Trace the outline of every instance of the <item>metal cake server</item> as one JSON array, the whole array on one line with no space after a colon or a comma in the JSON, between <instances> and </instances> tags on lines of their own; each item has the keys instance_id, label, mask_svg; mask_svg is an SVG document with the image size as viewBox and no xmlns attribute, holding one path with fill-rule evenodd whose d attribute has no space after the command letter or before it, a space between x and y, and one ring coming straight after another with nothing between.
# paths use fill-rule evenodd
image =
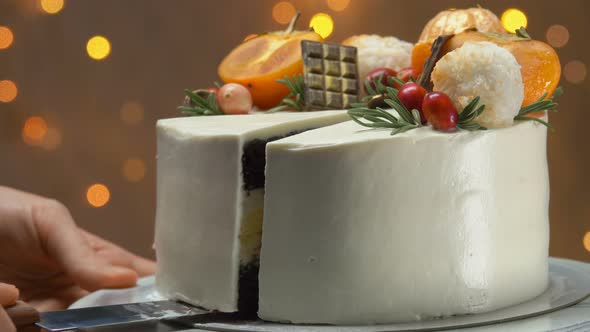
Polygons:
<instances>
[{"instance_id":1,"label":"metal cake server","mask_svg":"<svg viewBox=\"0 0 590 332\"><path fill-rule=\"evenodd\" d=\"M95 327L118 324L177 318L191 316L208 314L210 312L179 302L163 300L165 301L158 301L113 305L92 307L48 312L40 313L40 321L35 325L52 332Z\"/></svg>"}]
</instances>

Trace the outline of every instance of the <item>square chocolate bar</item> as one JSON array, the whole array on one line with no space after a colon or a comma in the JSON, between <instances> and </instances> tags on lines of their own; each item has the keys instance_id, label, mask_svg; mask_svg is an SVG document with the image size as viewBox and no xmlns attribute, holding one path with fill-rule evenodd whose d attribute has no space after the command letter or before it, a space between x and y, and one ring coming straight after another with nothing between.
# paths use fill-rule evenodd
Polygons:
<instances>
[{"instance_id":1,"label":"square chocolate bar","mask_svg":"<svg viewBox=\"0 0 590 332\"><path fill-rule=\"evenodd\" d=\"M304 40L301 43L303 62L304 93L305 104L308 109L346 109L351 107L351 104L359 101L359 83L357 63L357 49L354 47L335 44L317 42Z\"/></svg>"}]
</instances>

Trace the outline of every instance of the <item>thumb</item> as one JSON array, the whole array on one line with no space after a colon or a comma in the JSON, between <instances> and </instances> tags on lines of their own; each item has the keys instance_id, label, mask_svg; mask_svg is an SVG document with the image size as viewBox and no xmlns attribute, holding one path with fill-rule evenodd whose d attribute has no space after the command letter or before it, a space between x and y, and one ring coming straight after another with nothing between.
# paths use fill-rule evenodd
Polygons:
<instances>
[{"instance_id":1,"label":"thumb","mask_svg":"<svg viewBox=\"0 0 590 332\"><path fill-rule=\"evenodd\" d=\"M76 225L67 209L59 203L52 200L52 204L38 208L34 216L40 237L44 240L47 251L51 257L77 285L86 290L94 290L102 288L119 288L135 286L138 276L132 269L113 265L99 256L87 242L80 230Z\"/></svg>"},{"instance_id":2,"label":"thumb","mask_svg":"<svg viewBox=\"0 0 590 332\"><path fill-rule=\"evenodd\" d=\"M2 283L0 283L0 307L5 307L10 306L15 304L19 296L19 290L14 286L10 284Z\"/></svg>"}]
</instances>

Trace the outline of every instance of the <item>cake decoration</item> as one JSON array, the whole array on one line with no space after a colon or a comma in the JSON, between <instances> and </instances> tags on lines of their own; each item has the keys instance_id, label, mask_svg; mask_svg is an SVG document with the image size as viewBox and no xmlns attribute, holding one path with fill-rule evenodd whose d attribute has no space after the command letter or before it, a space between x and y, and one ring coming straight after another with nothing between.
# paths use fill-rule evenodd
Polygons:
<instances>
[{"instance_id":1,"label":"cake decoration","mask_svg":"<svg viewBox=\"0 0 590 332\"><path fill-rule=\"evenodd\" d=\"M519 65L514 57L509 51L490 42L466 42L463 46L445 55L437 62L432 74L433 90L443 92L449 96L457 109L463 109L474 97L480 97L481 102L486 105L486 112L479 117L478 121L484 126L490 128L498 128L512 125L515 117L518 113L524 97L524 89Z\"/></svg>"},{"instance_id":2,"label":"cake decoration","mask_svg":"<svg viewBox=\"0 0 590 332\"><path fill-rule=\"evenodd\" d=\"M485 32L469 30L456 34L445 43L443 55L462 46L465 42L471 42L486 41L491 42L507 50L513 55L520 66L521 73L524 86L524 98L522 102L522 106L526 106L534 102L546 92L550 97L558 85L561 75L561 67L558 55L552 47L542 41L531 39L529 35L523 27L514 34L485 33Z\"/></svg>"},{"instance_id":3,"label":"cake decoration","mask_svg":"<svg viewBox=\"0 0 590 332\"><path fill-rule=\"evenodd\" d=\"M328 43L323 43L308 41L302 41L302 54L304 61L304 99L305 103L308 108L325 109L345 109L351 107L352 104L358 102L359 91L357 61L357 49L354 47Z\"/></svg>"},{"instance_id":4,"label":"cake decoration","mask_svg":"<svg viewBox=\"0 0 590 332\"><path fill-rule=\"evenodd\" d=\"M351 46L358 48L358 60L359 76L361 79L367 77L370 71L376 68L381 68L385 67L397 72L411 65L411 54L413 47L412 43L404 41L392 36L383 36L372 34L374 35L354 35L342 41L342 45Z\"/></svg>"},{"instance_id":5,"label":"cake decoration","mask_svg":"<svg viewBox=\"0 0 590 332\"><path fill-rule=\"evenodd\" d=\"M303 65L303 60L301 56L301 40L323 41L322 37L311 29L304 31L295 31L295 25L301 13L297 13L294 17L285 31L268 32L249 39L239 45L226 56L218 67L219 77L226 83L237 83L246 86L252 95L253 104L262 109L267 109L277 106L285 96L289 94L288 87L276 81L286 76L291 77L302 73Z\"/></svg>"},{"instance_id":6,"label":"cake decoration","mask_svg":"<svg viewBox=\"0 0 590 332\"><path fill-rule=\"evenodd\" d=\"M479 105L479 97L475 97L459 114L449 96L441 92L430 92L424 95L420 110L416 108L409 109L398 97L399 91L391 87L385 87L386 93L382 101L391 109L360 107L350 109L348 113L352 120L363 126L373 128L385 128L392 129L391 135L399 134L420 127L427 121L435 130L450 132L457 128L467 130L486 130L487 128L475 121L484 111L486 105ZM408 96L403 100L411 101L411 105L422 96L423 91L412 86L417 83L405 83L410 86Z\"/></svg>"},{"instance_id":7,"label":"cake decoration","mask_svg":"<svg viewBox=\"0 0 590 332\"><path fill-rule=\"evenodd\" d=\"M478 6L473 8L463 9L452 9L441 11L425 25L417 43L412 50L411 59L412 66L418 70L422 69L426 60L430 57L432 44L436 38L442 35L452 35L457 34L469 29L476 29L483 32L493 32L503 34L507 33L502 26L500 19L492 12L484 8Z\"/></svg>"}]
</instances>

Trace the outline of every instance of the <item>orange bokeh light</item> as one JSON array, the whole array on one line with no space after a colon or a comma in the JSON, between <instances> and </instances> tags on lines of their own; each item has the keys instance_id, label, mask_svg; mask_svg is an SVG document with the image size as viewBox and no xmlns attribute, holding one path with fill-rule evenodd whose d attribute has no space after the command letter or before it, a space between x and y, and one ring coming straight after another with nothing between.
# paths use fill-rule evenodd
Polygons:
<instances>
[{"instance_id":1,"label":"orange bokeh light","mask_svg":"<svg viewBox=\"0 0 590 332\"><path fill-rule=\"evenodd\" d=\"M0 82L0 102L8 103L12 101L16 98L18 94L18 90L16 84L13 82L9 80L3 80L1 81Z\"/></svg>"},{"instance_id":2,"label":"orange bokeh light","mask_svg":"<svg viewBox=\"0 0 590 332\"><path fill-rule=\"evenodd\" d=\"M146 171L146 167L144 161L140 159L130 158L125 161L123 167L123 174L126 180L132 182L138 182L142 180L145 176Z\"/></svg>"},{"instance_id":3,"label":"orange bokeh light","mask_svg":"<svg viewBox=\"0 0 590 332\"><path fill-rule=\"evenodd\" d=\"M0 49L6 49L12 45L14 38L13 32L7 27L1 26L0 27Z\"/></svg>"},{"instance_id":4,"label":"orange bokeh light","mask_svg":"<svg viewBox=\"0 0 590 332\"><path fill-rule=\"evenodd\" d=\"M583 240L583 245L586 250L590 252L590 232L588 232L584 235Z\"/></svg>"},{"instance_id":5,"label":"orange bokeh light","mask_svg":"<svg viewBox=\"0 0 590 332\"><path fill-rule=\"evenodd\" d=\"M64 0L41 0L41 7L46 13L51 14L55 14L59 12L63 9L64 4Z\"/></svg>"},{"instance_id":6,"label":"orange bokeh light","mask_svg":"<svg viewBox=\"0 0 590 332\"><path fill-rule=\"evenodd\" d=\"M328 6L331 10L336 11L342 11L347 8L350 3L350 0L326 0Z\"/></svg>"},{"instance_id":7,"label":"orange bokeh light","mask_svg":"<svg viewBox=\"0 0 590 332\"><path fill-rule=\"evenodd\" d=\"M28 144L35 145L40 143L46 136L48 131L48 127L46 121L42 117L38 116L32 116L27 118L24 124L22 131L22 136L24 141Z\"/></svg>"},{"instance_id":8,"label":"orange bokeh light","mask_svg":"<svg viewBox=\"0 0 590 332\"><path fill-rule=\"evenodd\" d=\"M47 150L54 150L58 148L61 144L62 142L62 136L61 132L57 129L55 128L49 127L45 136L40 144L41 147Z\"/></svg>"},{"instance_id":9,"label":"orange bokeh light","mask_svg":"<svg viewBox=\"0 0 590 332\"><path fill-rule=\"evenodd\" d=\"M87 188L86 197L89 204L94 207L100 207L104 206L109 202L110 198L110 192L107 186L100 183L96 183Z\"/></svg>"},{"instance_id":10,"label":"orange bokeh light","mask_svg":"<svg viewBox=\"0 0 590 332\"><path fill-rule=\"evenodd\" d=\"M138 124L143 120L144 116L144 110L141 104L135 101L128 101L121 106L120 113L121 120L125 123L130 125L134 125Z\"/></svg>"},{"instance_id":11,"label":"orange bokeh light","mask_svg":"<svg viewBox=\"0 0 590 332\"><path fill-rule=\"evenodd\" d=\"M281 1L274 5L272 11L272 16L275 21L281 24L288 24L295 15L296 13L295 7L291 3L287 1Z\"/></svg>"}]
</instances>

